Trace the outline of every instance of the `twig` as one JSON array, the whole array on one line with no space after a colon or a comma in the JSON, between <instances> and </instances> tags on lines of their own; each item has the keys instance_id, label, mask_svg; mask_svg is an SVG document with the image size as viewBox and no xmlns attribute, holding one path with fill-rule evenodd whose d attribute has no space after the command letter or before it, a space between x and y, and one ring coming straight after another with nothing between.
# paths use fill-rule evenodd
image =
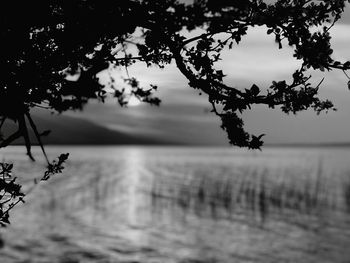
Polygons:
<instances>
[{"instance_id":1,"label":"twig","mask_svg":"<svg viewBox=\"0 0 350 263\"><path fill-rule=\"evenodd\" d=\"M40 136L40 135L34 122L31 117L29 112L26 112L26 116L29 121L31 127L34 132L38 142L40 146L46 160L48 164L50 164L42 142Z\"/></svg>"},{"instance_id":2,"label":"twig","mask_svg":"<svg viewBox=\"0 0 350 263\"><path fill-rule=\"evenodd\" d=\"M35 160L31 152L31 144L29 136L27 127L25 122L24 115L21 115L18 119L19 126L19 130L22 135L23 135L25 141L25 145L27 150L27 154L32 161L36 161Z\"/></svg>"},{"instance_id":3,"label":"twig","mask_svg":"<svg viewBox=\"0 0 350 263\"><path fill-rule=\"evenodd\" d=\"M343 72L350 81L350 77L349 76L344 69L342 70Z\"/></svg>"},{"instance_id":4,"label":"twig","mask_svg":"<svg viewBox=\"0 0 350 263\"><path fill-rule=\"evenodd\" d=\"M3 117L0 124L0 129L1 129L6 119L6 117Z\"/></svg>"},{"instance_id":5,"label":"twig","mask_svg":"<svg viewBox=\"0 0 350 263\"><path fill-rule=\"evenodd\" d=\"M21 136L21 133L19 129L18 131L17 131L11 135L6 139L1 142L0 144L0 148L6 147L7 146L12 142L17 139Z\"/></svg>"}]
</instances>

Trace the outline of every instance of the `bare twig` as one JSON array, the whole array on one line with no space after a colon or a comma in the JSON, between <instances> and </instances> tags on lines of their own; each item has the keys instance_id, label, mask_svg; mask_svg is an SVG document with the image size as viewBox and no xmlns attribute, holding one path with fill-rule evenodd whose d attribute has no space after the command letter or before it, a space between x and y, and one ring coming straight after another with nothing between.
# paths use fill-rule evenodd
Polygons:
<instances>
[{"instance_id":1,"label":"bare twig","mask_svg":"<svg viewBox=\"0 0 350 263\"><path fill-rule=\"evenodd\" d=\"M30 113L28 112L27 111L26 116L32 129L33 130L38 142L40 146L44 156L48 164L50 163L49 161L46 153L42 142L41 140L40 133L39 133L35 124L31 117Z\"/></svg>"}]
</instances>

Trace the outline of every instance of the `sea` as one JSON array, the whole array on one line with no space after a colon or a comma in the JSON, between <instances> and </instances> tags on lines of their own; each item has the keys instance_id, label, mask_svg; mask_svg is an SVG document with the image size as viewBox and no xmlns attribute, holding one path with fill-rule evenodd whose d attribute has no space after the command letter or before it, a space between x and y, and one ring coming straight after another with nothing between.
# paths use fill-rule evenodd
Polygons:
<instances>
[{"instance_id":1,"label":"sea","mask_svg":"<svg viewBox=\"0 0 350 263\"><path fill-rule=\"evenodd\" d=\"M345 263L350 261L350 147L264 147L262 151L252 151L233 148L163 146L159 147L133 146L45 146L49 159L55 159L60 153L69 153L69 158L62 173L56 175L46 181L40 181L47 165L39 148L33 147L35 162L29 160L22 145L0 149L0 161L14 164L13 175L22 186L25 203L16 205L10 213L10 226L0 229L0 263L7 263L154 263L219 263L252 262Z\"/></svg>"}]
</instances>

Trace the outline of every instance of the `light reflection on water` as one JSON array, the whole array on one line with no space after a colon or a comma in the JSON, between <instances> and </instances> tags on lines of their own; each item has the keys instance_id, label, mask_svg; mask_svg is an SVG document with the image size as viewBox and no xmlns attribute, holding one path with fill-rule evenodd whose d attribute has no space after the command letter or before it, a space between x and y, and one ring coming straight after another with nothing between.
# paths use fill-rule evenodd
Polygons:
<instances>
[{"instance_id":1,"label":"light reflection on water","mask_svg":"<svg viewBox=\"0 0 350 263\"><path fill-rule=\"evenodd\" d=\"M13 213L12 226L2 232L6 247L0 250L0 262L166 262L196 263L223 262L344 262L350 258L348 247L350 243L350 223L345 188L347 184L350 190L349 171L350 150L342 149L267 149L262 154L218 148L152 148L130 147L85 147L67 148L48 148L51 158L62 152L70 152L71 156L65 174L56 177L40 186L27 198L27 202ZM8 149L4 156L6 160L23 160L15 163L15 168L28 188L33 177L43 170L42 162L38 161L34 165L26 160L21 148Z\"/></svg>"}]
</instances>

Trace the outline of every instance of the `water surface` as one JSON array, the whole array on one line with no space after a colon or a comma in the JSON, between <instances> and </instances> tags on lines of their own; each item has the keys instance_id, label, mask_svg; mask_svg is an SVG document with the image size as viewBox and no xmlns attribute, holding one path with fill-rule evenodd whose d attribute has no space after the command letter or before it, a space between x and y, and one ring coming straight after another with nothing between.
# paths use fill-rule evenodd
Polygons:
<instances>
[{"instance_id":1,"label":"water surface","mask_svg":"<svg viewBox=\"0 0 350 263\"><path fill-rule=\"evenodd\" d=\"M53 158L61 153L70 152L70 158L64 173L41 184L26 197L27 202L17 207L12 214L10 227L1 230L5 245L0 251L0 262L67 262L179 262L183 263L220 262L349 262L350 252L350 150L346 148L265 148L263 152L236 150L228 148L137 147L48 147L49 156ZM44 168L38 149L36 155L39 160L34 164L27 160L22 147L13 147L0 152L2 160L15 162L15 173L25 185L25 190L30 188L35 177L40 178Z\"/></svg>"}]
</instances>

